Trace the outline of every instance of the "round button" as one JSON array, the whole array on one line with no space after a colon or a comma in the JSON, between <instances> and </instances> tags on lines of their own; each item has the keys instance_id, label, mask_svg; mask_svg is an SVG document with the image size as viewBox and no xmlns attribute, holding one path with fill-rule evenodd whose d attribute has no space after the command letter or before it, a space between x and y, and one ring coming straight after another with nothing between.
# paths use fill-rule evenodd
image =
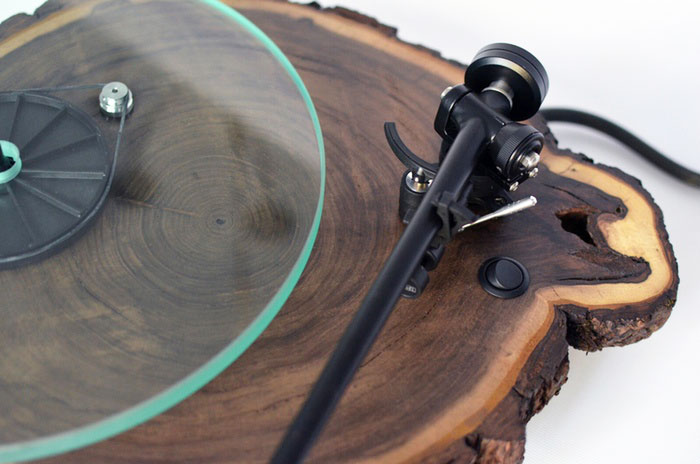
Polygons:
<instances>
[{"instance_id":1,"label":"round button","mask_svg":"<svg viewBox=\"0 0 700 464\"><path fill-rule=\"evenodd\" d=\"M489 265L486 271L486 275L489 282L495 287L504 290L513 290L517 288L522 284L524 276L520 268L512 262L508 260L498 260Z\"/></svg>"},{"instance_id":2,"label":"round button","mask_svg":"<svg viewBox=\"0 0 700 464\"><path fill-rule=\"evenodd\" d=\"M483 288L491 295L501 298L513 298L522 295L528 289L530 280L527 270L524 266L513 258L505 257L495 257L484 262L479 271L479 280Z\"/></svg>"}]
</instances>

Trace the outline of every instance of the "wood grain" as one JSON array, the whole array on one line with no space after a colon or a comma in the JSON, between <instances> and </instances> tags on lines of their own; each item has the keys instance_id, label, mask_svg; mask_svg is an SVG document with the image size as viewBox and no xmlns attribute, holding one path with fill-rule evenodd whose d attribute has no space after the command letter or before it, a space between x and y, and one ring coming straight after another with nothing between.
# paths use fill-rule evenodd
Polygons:
<instances>
[{"instance_id":1,"label":"wood grain","mask_svg":"<svg viewBox=\"0 0 700 464\"><path fill-rule=\"evenodd\" d=\"M560 149L541 117L530 121L548 135L540 176L522 186L519 195L535 195L539 201L534 210L472 229L452 243L421 299L400 302L310 456L311 462L521 462L525 447L525 424L558 390L566 379L568 346L589 350L634 342L648 336L666 321L674 304L679 276L660 210L637 180L614 168L595 164L587 157ZM319 113L327 151L327 190L320 232L306 271L279 316L244 355L216 379L186 401L137 428L99 444L47 461L72 463L259 462L267 461L403 228L397 216L398 180L403 169L383 141L382 122L395 121L415 152L435 157L440 142L431 125L442 88L460 81L463 69L427 50L397 41L394 31L346 10L323 10L283 2L231 1L280 46L302 75ZM483 260L495 255L508 255L527 265L532 277L531 289L522 297L506 301L491 297L479 288L476 271ZM14 32L33 27L50 28L51 18L66 18L74 9L55 2L45 16L17 19L4 27Z\"/></svg>"}]
</instances>

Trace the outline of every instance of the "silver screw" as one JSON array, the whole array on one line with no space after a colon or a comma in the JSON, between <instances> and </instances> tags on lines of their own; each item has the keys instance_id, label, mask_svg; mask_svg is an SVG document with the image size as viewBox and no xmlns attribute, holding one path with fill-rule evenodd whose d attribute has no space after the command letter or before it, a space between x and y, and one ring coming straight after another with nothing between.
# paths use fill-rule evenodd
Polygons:
<instances>
[{"instance_id":1,"label":"silver screw","mask_svg":"<svg viewBox=\"0 0 700 464\"><path fill-rule=\"evenodd\" d=\"M538 168L535 168L530 171L529 172L528 174L530 178L533 178L537 176L539 172Z\"/></svg>"},{"instance_id":2,"label":"silver screw","mask_svg":"<svg viewBox=\"0 0 700 464\"><path fill-rule=\"evenodd\" d=\"M509 186L509 191L512 192L516 191L517 190L519 186L519 182L515 181L517 182L515 182Z\"/></svg>"},{"instance_id":3,"label":"silver screw","mask_svg":"<svg viewBox=\"0 0 700 464\"><path fill-rule=\"evenodd\" d=\"M525 170L529 171L536 167L540 160L540 156L537 152L532 152L527 155L522 157L520 160L521 167L522 165Z\"/></svg>"},{"instance_id":4,"label":"silver screw","mask_svg":"<svg viewBox=\"0 0 700 464\"><path fill-rule=\"evenodd\" d=\"M415 172L408 172L405 178L405 182L409 189L416 193L422 193L426 192L432 183L432 179L427 179L424 172L422 168L420 168Z\"/></svg>"}]
</instances>

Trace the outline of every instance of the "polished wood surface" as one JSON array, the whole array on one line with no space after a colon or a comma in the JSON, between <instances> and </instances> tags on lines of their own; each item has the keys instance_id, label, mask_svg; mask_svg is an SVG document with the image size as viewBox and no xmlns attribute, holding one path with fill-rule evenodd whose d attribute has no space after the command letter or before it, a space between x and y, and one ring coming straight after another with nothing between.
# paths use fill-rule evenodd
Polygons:
<instances>
[{"instance_id":1,"label":"polished wood surface","mask_svg":"<svg viewBox=\"0 0 700 464\"><path fill-rule=\"evenodd\" d=\"M400 302L309 457L311 462L521 462L525 444L525 424L558 390L566 380L568 346L591 351L644 339L665 322L674 303L678 281L677 268L659 208L635 179L614 168L599 165L584 156L560 149L540 116L530 121L548 134L540 175L523 186L516 196L535 195L540 202L533 210L469 230L450 245L425 294L418 300ZM235 0L230 3L264 30L282 49L302 75L319 113L327 152L327 187L321 229L306 271L279 316L243 356L199 392L167 412L134 429L96 445L46 461L75 463L262 462L268 460L403 228L397 216L398 183L403 167L388 150L381 125L394 120L411 147L420 154L435 155L440 142L431 125L442 89L463 79L463 69L430 51L400 42L392 30L344 9L327 11L288 3ZM483 292L475 274L482 262L494 255L512 256L527 266L533 280L529 291L519 299L499 300ZM74 9L51 2L44 16L15 19L3 27L14 32L57 20Z\"/></svg>"}]
</instances>

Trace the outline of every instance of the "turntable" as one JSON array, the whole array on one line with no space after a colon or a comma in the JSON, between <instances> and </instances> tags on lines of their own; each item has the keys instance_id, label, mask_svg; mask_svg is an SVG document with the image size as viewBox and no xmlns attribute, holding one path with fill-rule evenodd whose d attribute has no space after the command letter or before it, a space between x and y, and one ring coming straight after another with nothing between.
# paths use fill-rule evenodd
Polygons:
<instances>
[{"instance_id":1,"label":"turntable","mask_svg":"<svg viewBox=\"0 0 700 464\"><path fill-rule=\"evenodd\" d=\"M49 1L33 16L16 17L0 26L0 147L4 164L0 176L0 280L5 296L0 312L0 463L46 458L46 462L269 462L399 238L415 224L420 204L404 197L432 189L457 137L434 133L435 112L465 84L464 68L397 39L391 30L351 12L277 2L191 0ZM403 461L520 462L524 451L526 423L566 381L568 346L591 350L642 340L666 322L675 300L679 274L659 208L633 177L560 148L537 109L546 92L544 70L538 81L512 91L513 121L526 121L515 174L500 178L484 167L467 204L478 217L459 209L460 199L438 205L462 226L447 232L433 266L412 273L399 301L307 457L312 462ZM509 59L540 72L526 53L500 45L482 50L468 74L484 76ZM484 91L493 83L467 77L467 85ZM515 286L509 279L516 270L521 277Z\"/></svg>"}]
</instances>

